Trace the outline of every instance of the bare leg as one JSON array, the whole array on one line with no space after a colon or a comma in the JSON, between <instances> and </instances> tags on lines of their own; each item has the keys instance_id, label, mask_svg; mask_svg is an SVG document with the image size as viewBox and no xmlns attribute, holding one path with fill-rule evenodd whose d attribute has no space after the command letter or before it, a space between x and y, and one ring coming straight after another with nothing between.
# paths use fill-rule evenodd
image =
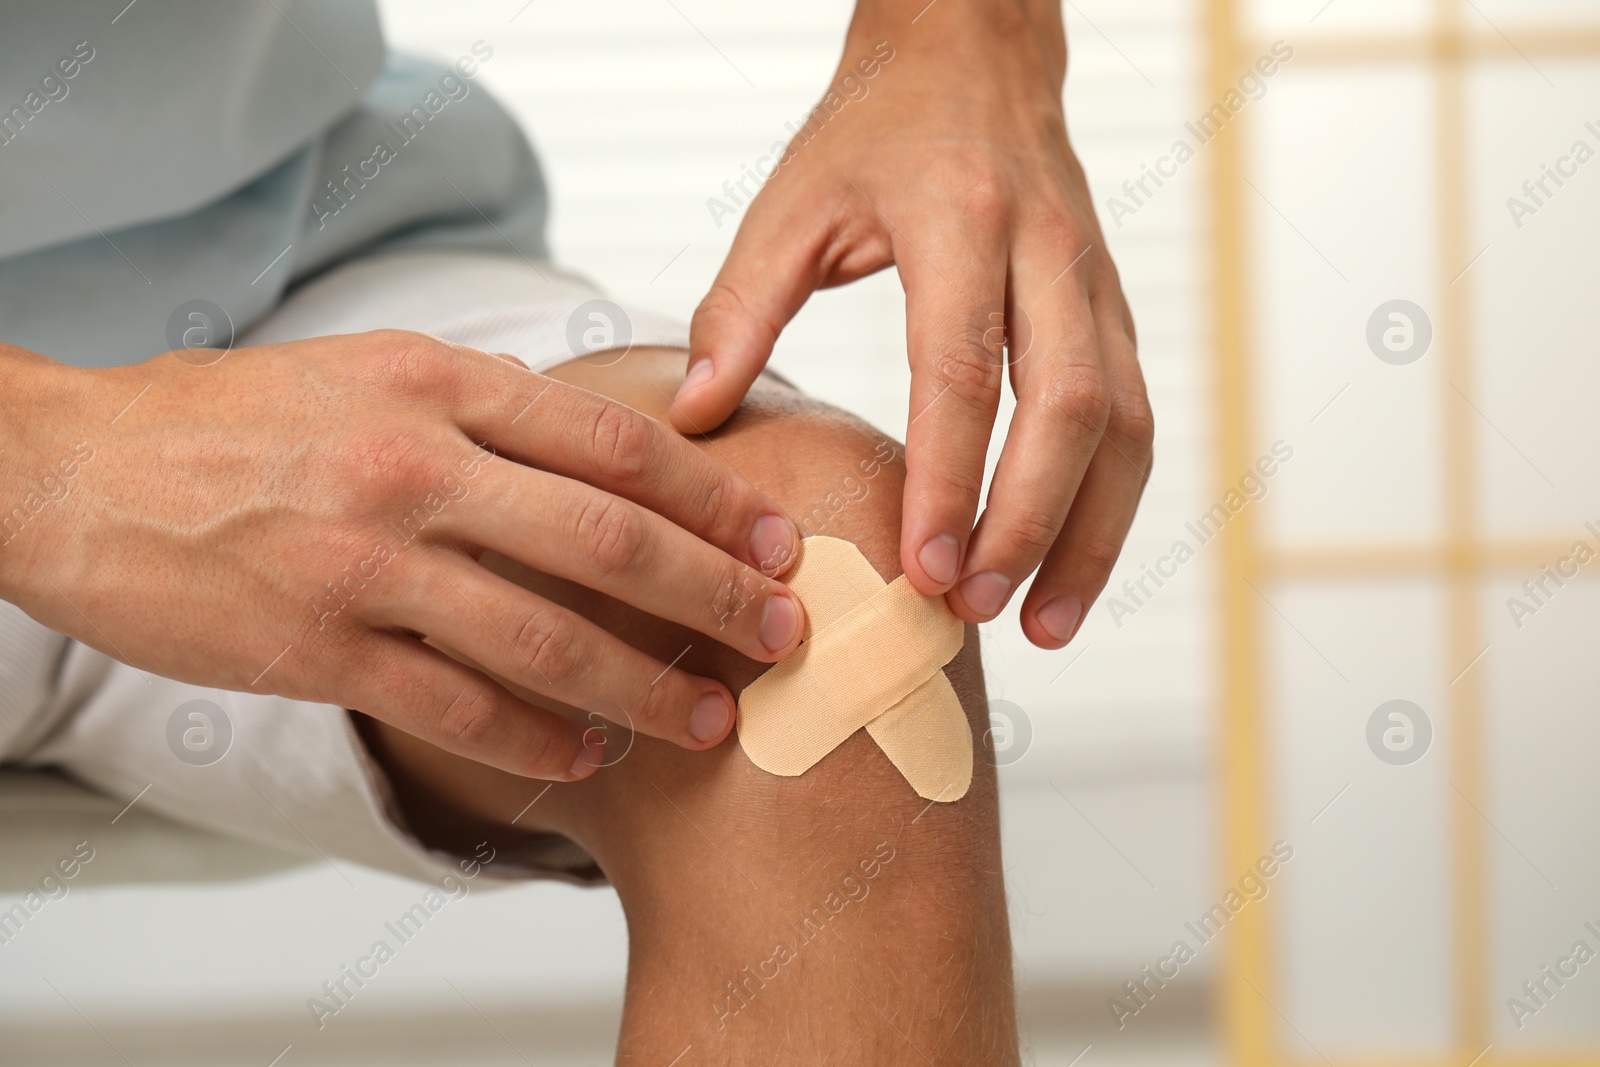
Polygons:
<instances>
[{"instance_id":1,"label":"bare leg","mask_svg":"<svg viewBox=\"0 0 1600 1067\"><path fill-rule=\"evenodd\" d=\"M981 753L970 793L955 803L930 804L917 796L864 731L860 732L798 779L773 776L751 765L734 738L711 752L691 753L640 735L625 758L582 782L554 785L516 825L567 835L590 850L617 889L630 925L630 962L618 1063L666 1065L692 1045L681 1064L1017 1064L1009 936L1001 871L995 774ZM727 426L701 443L787 506L804 531L852 539L886 579L896 577L902 466L899 447L855 420L767 381ZM370 745L392 773L415 828L434 844L468 851L475 840L520 832L506 825L545 785L469 763L375 722L362 720ZM586 614L667 663L685 650L685 666L724 679L737 694L762 668L703 637L503 560L485 558L494 568ZM657 415L681 376L683 354L646 351L604 370L572 363L559 374ZM946 670L978 735L987 727L975 634L969 629L967 647Z\"/></svg>"}]
</instances>

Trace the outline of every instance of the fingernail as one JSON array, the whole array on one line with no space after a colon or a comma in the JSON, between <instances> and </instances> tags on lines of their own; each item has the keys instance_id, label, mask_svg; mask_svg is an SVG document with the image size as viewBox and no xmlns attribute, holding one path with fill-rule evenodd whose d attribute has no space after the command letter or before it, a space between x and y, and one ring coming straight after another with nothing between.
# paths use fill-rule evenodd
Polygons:
<instances>
[{"instance_id":1,"label":"fingernail","mask_svg":"<svg viewBox=\"0 0 1600 1067\"><path fill-rule=\"evenodd\" d=\"M675 402L707 382L711 379L714 373L714 365L711 359L707 358L698 361L688 368L686 376L674 398Z\"/></svg>"},{"instance_id":2,"label":"fingernail","mask_svg":"<svg viewBox=\"0 0 1600 1067\"><path fill-rule=\"evenodd\" d=\"M764 608L758 631L759 640L770 652L777 652L787 647L795 637L800 624L800 615L795 603L786 595L774 594L769 596Z\"/></svg>"},{"instance_id":3,"label":"fingernail","mask_svg":"<svg viewBox=\"0 0 1600 1067\"><path fill-rule=\"evenodd\" d=\"M708 692L697 701L689 723L689 730L692 737L699 742L709 742L719 738L727 731L731 718L732 711L725 697L720 692Z\"/></svg>"},{"instance_id":4,"label":"fingernail","mask_svg":"<svg viewBox=\"0 0 1600 1067\"><path fill-rule=\"evenodd\" d=\"M956 537L948 533L942 533L927 540L918 552L918 560L926 574L935 581L944 584L952 584L957 577L959 565L959 543Z\"/></svg>"},{"instance_id":5,"label":"fingernail","mask_svg":"<svg viewBox=\"0 0 1600 1067\"><path fill-rule=\"evenodd\" d=\"M1064 595L1055 597L1045 603L1038 611L1037 617L1042 628L1056 640L1065 642L1072 637L1083 612L1083 601L1077 597Z\"/></svg>"},{"instance_id":6,"label":"fingernail","mask_svg":"<svg viewBox=\"0 0 1600 1067\"><path fill-rule=\"evenodd\" d=\"M586 778L597 770L604 760L604 752L603 745L592 740L586 731L583 747L569 770L569 775L574 781Z\"/></svg>"},{"instance_id":7,"label":"fingernail","mask_svg":"<svg viewBox=\"0 0 1600 1067\"><path fill-rule=\"evenodd\" d=\"M765 575L771 577L780 573L786 568L795 550L795 541L793 527L784 517L774 514L764 515L756 521L749 541L751 556L757 567Z\"/></svg>"},{"instance_id":8,"label":"fingernail","mask_svg":"<svg viewBox=\"0 0 1600 1067\"><path fill-rule=\"evenodd\" d=\"M1012 581L1000 572L988 571L973 575L963 581L960 588L963 599L977 614L991 618L1001 610L1012 587Z\"/></svg>"}]
</instances>

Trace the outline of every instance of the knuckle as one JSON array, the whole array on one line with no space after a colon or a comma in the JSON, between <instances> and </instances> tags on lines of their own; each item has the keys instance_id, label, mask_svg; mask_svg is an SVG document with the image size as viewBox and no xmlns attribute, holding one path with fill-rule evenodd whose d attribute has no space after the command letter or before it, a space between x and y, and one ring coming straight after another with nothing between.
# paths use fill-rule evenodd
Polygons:
<instances>
[{"instance_id":1,"label":"knuckle","mask_svg":"<svg viewBox=\"0 0 1600 1067\"><path fill-rule=\"evenodd\" d=\"M561 735L555 731L541 730L526 740L517 758L518 765L532 776L557 773L566 770L570 764L571 756L562 759L563 744Z\"/></svg>"},{"instance_id":2,"label":"knuckle","mask_svg":"<svg viewBox=\"0 0 1600 1067\"><path fill-rule=\"evenodd\" d=\"M738 495L729 475L720 471L713 471L706 487L701 512L705 528L712 531L725 531L737 518L735 501Z\"/></svg>"},{"instance_id":3,"label":"knuckle","mask_svg":"<svg viewBox=\"0 0 1600 1067\"><path fill-rule=\"evenodd\" d=\"M652 427L642 415L614 401L606 401L597 411L592 429L592 446L594 454L608 477L619 483L628 483L637 479L646 471L655 437Z\"/></svg>"},{"instance_id":4,"label":"knuckle","mask_svg":"<svg viewBox=\"0 0 1600 1067\"><path fill-rule=\"evenodd\" d=\"M961 345L941 355L935 365L934 374L938 384L938 395L947 392L954 399L972 406L987 408L998 404L1001 366L979 345Z\"/></svg>"},{"instance_id":5,"label":"knuckle","mask_svg":"<svg viewBox=\"0 0 1600 1067\"><path fill-rule=\"evenodd\" d=\"M436 393L452 374L453 354L449 347L430 335L399 329L381 329L367 334L372 348L373 372L384 387L419 393Z\"/></svg>"},{"instance_id":6,"label":"knuckle","mask_svg":"<svg viewBox=\"0 0 1600 1067\"><path fill-rule=\"evenodd\" d=\"M692 321L711 319L732 314L742 315L746 313L745 305L735 289L723 282L716 282L709 290L696 308Z\"/></svg>"},{"instance_id":7,"label":"knuckle","mask_svg":"<svg viewBox=\"0 0 1600 1067\"><path fill-rule=\"evenodd\" d=\"M767 336L768 344L776 339L783 325L765 316L753 305L745 300L737 288L725 281L717 281L697 306L691 319L691 336L715 331L719 324L737 323L756 326ZM738 243L730 257L738 252Z\"/></svg>"},{"instance_id":8,"label":"knuckle","mask_svg":"<svg viewBox=\"0 0 1600 1067\"><path fill-rule=\"evenodd\" d=\"M763 578L755 571L742 565L731 562L718 569L710 602L711 615L721 640L731 645L736 639L727 635L729 631L751 637L759 619L759 612L751 610L754 606L765 603L767 597L773 594L773 585Z\"/></svg>"},{"instance_id":9,"label":"knuckle","mask_svg":"<svg viewBox=\"0 0 1600 1067\"><path fill-rule=\"evenodd\" d=\"M1031 220L1029 227L1043 243L1055 246L1062 253L1074 257L1082 253L1082 225L1068 210L1049 210ZM1090 272L1084 271L1085 276Z\"/></svg>"},{"instance_id":10,"label":"knuckle","mask_svg":"<svg viewBox=\"0 0 1600 1067\"><path fill-rule=\"evenodd\" d=\"M1108 426L1108 435L1148 471L1154 443L1155 423L1153 410L1146 395L1140 390L1121 396L1113 403Z\"/></svg>"},{"instance_id":11,"label":"knuckle","mask_svg":"<svg viewBox=\"0 0 1600 1067\"><path fill-rule=\"evenodd\" d=\"M409 498L426 494L441 478L443 464L436 443L423 433L409 429L385 429L354 434L343 443L338 454L341 471L349 483L368 489L383 497Z\"/></svg>"},{"instance_id":12,"label":"knuckle","mask_svg":"<svg viewBox=\"0 0 1600 1067\"><path fill-rule=\"evenodd\" d=\"M537 610L531 613L520 628L513 644L528 666L540 680L553 685L558 685L573 678L580 670L576 629L570 618L562 612Z\"/></svg>"},{"instance_id":13,"label":"knuckle","mask_svg":"<svg viewBox=\"0 0 1600 1067\"><path fill-rule=\"evenodd\" d=\"M502 722L502 711L494 693L487 685L473 684L461 690L448 704L441 715L438 726L441 736L459 749L476 750L486 747L495 741Z\"/></svg>"},{"instance_id":14,"label":"knuckle","mask_svg":"<svg viewBox=\"0 0 1600 1067\"><path fill-rule=\"evenodd\" d=\"M970 172L955 198L962 213L969 218L995 219L1005 214L1009 206L1009 185L997 170L987 167L976 167Z\"/></svg>"},{"instance_id":15,"label":"knuckle","mask_svg":"<svg viewBox=\"0 0 1600 1067\"><path fill-rule=\"evenodd\" d=\"M979 500L983 487L983 471L981 466L975 467L969 464L947 463L934 468L933 475L937 482L944 487L947 495L955 496L962 500Z\"/></svg>"},{"instance_id":16,"label":"knuckle","mask_svg":"<svg viewBox=\"0 0 1600 1067\"><path fill-rule=\"evenodd\" d=\"M620 498L600 494L590 496L579 509L573 539L598 572L604 575L613 575L630 571L639 560L644 545L644 533L642 516L635 507Z\"/></svg>"},{"instance_id":17,"label":"knuckle","mask_svg":"<svg viewBox=\"0 0 1600 1067\"><path fill-rule=\"evenodd\" d=\"M1081 570L1091 575L1102 576L1109 574L1121 556L1122 543L1102 536L1089 536L1075 547L1074 555Z\"/></svg>"},{"instance_id":18,"label":"knuckle","mask_svg":"<svg viewBox=\"0 0 1600 1067\"><path fill-rule=\"evenodd\" d=\"M1009 517L1007 521L1009 537L1019 550L1018 554L1028 556L1030 564L1036 561L1055 541L1060 531L1060 522L1046 514L1030 510Z\"/></svg>"},{"instance_id":19,"label":"knuckle","mask_svg":"<svg viewBox=\"0 0 1600 1067\"><path fill-rule=\"evenodd\" d=\"M1074 423L1096 438L1105 432L1110 414L1111 405L1103 377L1097 369L1081 367L1046 380L1034 400L1052 420Z\"/></svg>"},{"instance_id":20,"label":"knuckle","mask_svg":"<svg viewBox=\"0 0 1600 1067\"><path fill-rule=\"evenodd\" d=\"M655 733L660 732L664 724L670 723L680 705L674 695L679 685L675 668L668 670L666 675L657 682L646 687L637 708L637 724L648 728L646 732Z\"/></svg>"},{"instance_id":21,"label":"knuckle","mask_svg":"<svg viewBox=\"0 0 1600 1067\"><path fill-rule=\"evenodd\" d=\"M754 571L730 560L716 569L716 591L713 595L713 605L717 611L719 630L731 628L736 632L742 631L747 635L753 635L760 613L750 609L759 604L764 604L770 589L765 580Z\"/></svg>"},{"instance_id":22,"label":"knuckle","mask_svg":"<svg viewBox=\"0 0 1600 1067\"><path fill-rule=\"evenodd\" d=\"M715 620L719 632L742 611L745 601L745 595L737 579L730 577L724 577L719 579L710 604L711 617Z\"/></svg>"}]
</instances>

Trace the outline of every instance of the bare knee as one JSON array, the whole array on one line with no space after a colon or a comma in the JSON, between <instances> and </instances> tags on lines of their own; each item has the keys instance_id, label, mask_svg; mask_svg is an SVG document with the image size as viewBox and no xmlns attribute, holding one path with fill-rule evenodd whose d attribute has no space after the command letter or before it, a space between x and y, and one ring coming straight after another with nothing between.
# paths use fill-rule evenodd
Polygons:
<instances>
[{"instance_id":1,"label":"bare knee","mask_svg":"<svg viewBox=\"0 0 1600 1067\"><path fill-rule=\"evenodd\" d=\"M573 832L622 886L637 877L648 880L664 873L655 866L682 860L664 842L678 839L691 852L703 852L710 871L738 879L762 869L774 876L796 856L847 856L873 847L887 835L907 846L921 840L928 849L967 848L967 861L941 865L952 878L966 865L969 874L998 862L993 768L983 757L982 734L987 722L976 632L969 626L965 647L946 670L969 718L977 764L967 799L933 806L918 796L864 729L799 777L774 776L752 765L735 738L710 753L689 753L648 738L638 737L626 761L584 782L555 788L562 796L550 810L573 811ZM700 444L775 497L805 535L826 535L853 541L886 582L898 576L901 499L904 482L903 448L856 418L786 390L758 391L723 428ZM684 666L722 679L737 693L768 667L693 635L621 610L607 624L663 660L691 647ZM722 833L751 869L738 874L704 839Z\"/></svg>"},{"instance_id":2,"label":"bare knee","mask_svg":"<svg viewBox=\"0 0 1600 1067\"><path fill-rule=\"evenodd\" d=\"M919 797L863 729L798 778L778 777L753 766L734 737L710 752L690 752L642 735L633 738L625 758L582 782L556 785L517 822L517 830L540 830L568 835L590 851L620 888L684 876L670 869L688 853L703 853L711 877L771 876L808 852L824 858L875 846L884 833L939 849L959 845L972 871L998 864L994 769L983 757L982 735L987 723L976 632L969 626L965 647L945 670L970 720L977 763L969 795L956 803L930 805ZM860 420L785 388L759 386L732 419L698 444L774 496L805 535L827 535L853 541L886 582L899 576L899 525L905 470L901 445ZM574 586L518 570L507 574L592 619L658 659L725 681L736 694L768 667L705 638ZM532 783L435 752L375 725L384 759L402 772L419 767L415 791L427 795L417 818L453 808L448 819L494 820L518 812L542 783ZM747 869L736 873L716 849L735 848ZM965 864L942 864L951 877ZM436 803L442 782L448 804Z\"/></svg>"}]
</instances>

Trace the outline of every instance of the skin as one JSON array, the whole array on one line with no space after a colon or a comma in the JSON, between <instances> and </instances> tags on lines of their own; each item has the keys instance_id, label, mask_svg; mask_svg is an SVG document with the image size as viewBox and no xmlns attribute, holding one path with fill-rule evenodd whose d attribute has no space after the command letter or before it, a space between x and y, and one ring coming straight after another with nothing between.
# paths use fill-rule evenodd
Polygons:
<instances>
[{"instance_id":1,"label":"skin","mask_svg":"<svg viewBox=\"0 0 1600 1067\"><path fill-rule=\"evenodd\" d=\"M63 367L32 353L2 347L4 460L0 519L0 593L43 624L144 670L197 684L359 707L445 749L523 775L565 780L591 774L601 755L577 726L423 644L422 634L450 645L528 691L564 700L604 699L623 709L641 731L696 750L715 745L731 730L732 697L724 684L650 658L574 613L503 580L478 562L489 549L697 630L765 663L781 659L798 646L804 610L775 576L789 563L796 531L773 500L660 424L614 401L528 371L519 364L415 334L387 331L236 350L206 367L171 356L104 371Z\"/></svg>"},{"instance_id":2,"label":"skin","mask_svg":"<svg viewBox=\"0 0 1600 1067\"><path fill-rule=\"evenodd\" d=\"M693 1049L681 1062L703 1064L1006 1065L1018 1062L994 769L979 750L973 785L960 801L930 805L915 794L863 729L799 778L775 777L755 767L732 739L703 754L613 732L608 741L626 754L584 781L545 787L444 752L389 725L357 716L369 748L384 767L412 829L428 844L471 856L485 841L502 856L538 833L561 833L586 847L615 886L628 919L629 967L617 1063L660 1066ZM795 514L807 514L852 475L868 488L828 520L824 533L853 540L886 580L896 576L903 463L876 459L900 447L856 420L763 377L724 428L695 444L709 457L737 468ZM676 656L738 692L767 666L688 631L509 560L486 556L485 565L570 608L660 659ZM682 353L635 351L614 368L570 364L552 374L662 415L686 359ZM977 736L987 726L975 628L969 627L966 647L946 669ZM819 908L825 918L808 932L800 923ZM785 963L774 958L780 942L795 955Z\"/></svg>"},{"instance_id":3,"label":"skin","mask_svg":"<svg viewBox=\"0 0 1600 1067\"><path fill-rule=\"evenodd\" d=\"M731 413L772 352L778 334L816 288L841 285L894 264L906 291L908 347L912 376L901 564L918 590L946 594L953 612L970 622L992 619L1037 568L1020 615L1027 638L1041 648L1063 648L1106 583L1150 473L1153 422L1137 358L1133 322L1067 132L1061 101L1067 53L1058 3L1033 0L859 0L831 91L836 94L826 123L801 132L745 213L733 249L693 320L691 363L669 417L685 433L715 428ZM1018 403L981 518L978 514L986 451L1006 379ZM881 59L885 46L893 55L868 77L861 62Z\"/></svg>"}]
</instances>

